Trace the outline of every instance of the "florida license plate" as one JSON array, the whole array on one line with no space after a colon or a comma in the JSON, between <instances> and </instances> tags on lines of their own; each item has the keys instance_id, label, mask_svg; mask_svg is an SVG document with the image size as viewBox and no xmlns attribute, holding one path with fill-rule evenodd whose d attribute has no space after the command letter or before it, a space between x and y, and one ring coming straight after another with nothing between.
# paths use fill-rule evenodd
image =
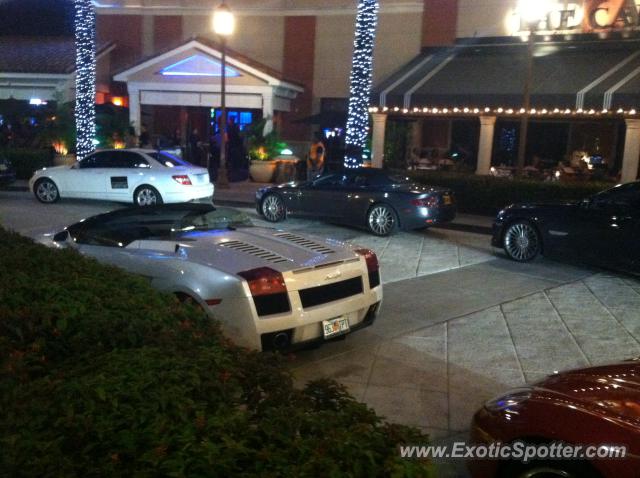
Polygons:
<instances>
[{"instance_id":1,"label":"florida license plate","mask_svg":"<svg viewBox=\"0 0 640 478\"><path fill-rule=\"evenodd\" d=\"M343 317L323 321L323 330L325 338L329 338L341 335L349 332L349 323L347 318Z\"/></svg>"}]
</instances>

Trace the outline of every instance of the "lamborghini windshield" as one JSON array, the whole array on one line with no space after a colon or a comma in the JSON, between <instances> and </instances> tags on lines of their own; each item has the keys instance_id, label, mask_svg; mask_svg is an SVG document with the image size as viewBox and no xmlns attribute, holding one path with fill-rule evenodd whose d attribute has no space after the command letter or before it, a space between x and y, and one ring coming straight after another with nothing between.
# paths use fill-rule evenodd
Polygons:
<instances>
[{"instance_id":1,"label":"lamborghini windshield","mask_svg":"<svg viewBox=\"0 0 640 478\"><path fill-rule=\"evenodd\" d=\"M81 244L117 247L124 247L137 240L170 240L181 239L193 231L207 231L233 229L252 226L251 220L245 213L231 208L216 208L211 205L195 204L179 204L150 207L132 208L117 211L93 217L69 227L68 231L75 242Z\"/></svg>"}]
</instances>

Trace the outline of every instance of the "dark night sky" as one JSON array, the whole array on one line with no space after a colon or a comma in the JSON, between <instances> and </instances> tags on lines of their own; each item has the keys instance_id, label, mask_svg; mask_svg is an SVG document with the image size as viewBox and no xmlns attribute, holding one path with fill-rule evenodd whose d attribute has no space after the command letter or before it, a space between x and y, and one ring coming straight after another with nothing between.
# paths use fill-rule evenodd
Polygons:
<instances>
[{"instance_id":1,"label":"dark night sky","mask_svg":"<svg viewBox=\"0 0 640 478\"><path fill-rule=\"evenodd\" d=\"M50 36L73 35L73 0L0 0L0 35L21 35Z\"/></svg>"}]
</instances>

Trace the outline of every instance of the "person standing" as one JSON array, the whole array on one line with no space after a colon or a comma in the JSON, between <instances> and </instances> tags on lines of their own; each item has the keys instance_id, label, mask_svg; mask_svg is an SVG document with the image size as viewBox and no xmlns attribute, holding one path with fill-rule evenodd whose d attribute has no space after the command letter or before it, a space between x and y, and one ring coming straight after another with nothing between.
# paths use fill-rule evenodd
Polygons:
<instances>
[{"instance_id":1,"label":"person standing","mask_svg":"<svg viewBox=\"0 0 640 478\"><path fill-rule=\"evenodd\" d=\"M142 148L149 148L151 145L151 141L149 133L147 129L146 125L142 125L141 132L139 136L139 147Z\"/></svg>"},{"instance_id":2,"label":"person standing","mask_svg":"<svg viewBox=\"0 0 640 478\"><path fill-rule=\"evenodd\" d=\"M317 176L322 174L324 170L326 150L319 133L314 134L314 141L311 146L308 156L307 165L307 180L311 181Z\"/></svg>"},{"instance_id":3,"label":"person standing","mask_svg":"<svg viewBox=\"0 0 640 478\"><path fill-rule=\"evenodd\" d=\"M124 136L125 148L134 148L137 146L136 135L134 127L130 126L129 126L126 131Z\"/></svg>"}]
</instances>

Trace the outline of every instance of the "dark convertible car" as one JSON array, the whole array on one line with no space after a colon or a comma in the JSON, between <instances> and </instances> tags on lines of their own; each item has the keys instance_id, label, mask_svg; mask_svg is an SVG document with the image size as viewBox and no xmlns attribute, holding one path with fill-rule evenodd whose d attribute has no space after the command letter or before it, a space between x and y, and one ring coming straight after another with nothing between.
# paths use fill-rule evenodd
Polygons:
<instances>
[{"instance_id":1,"label":"dark convertible car","mask_svg":"<svg viewBox=\"0 0 640 478\"><path fill-rule=\"evenodd\" d=\"M493 246L503 248L511 259L522 262L530 261L540 254L569 257L596 265L638 274L640 269L640 181L617 186L580 201L550 204L517 204L509 206L498 214L493 230Z\"/></svg>"},{"instance_id":2,"label":"dark convertible car","mask_svg":"<svg viewBox=\"0 0 640 478\"><path fill-rule=\"evenodd\" d=\"M293 182L260 189L256 193L256 204L258 212L271 222L283 221L290 214L316 217L332 222L365 227L374 234L384 236L391 234L399 228L406 229L415 229L428 227L435 224L453 220L456 213L455 199L452 190L416 185L406 178L396 177L378 169L361 168L323 175L310 182Z\"/></svg>"}]
</instances>

